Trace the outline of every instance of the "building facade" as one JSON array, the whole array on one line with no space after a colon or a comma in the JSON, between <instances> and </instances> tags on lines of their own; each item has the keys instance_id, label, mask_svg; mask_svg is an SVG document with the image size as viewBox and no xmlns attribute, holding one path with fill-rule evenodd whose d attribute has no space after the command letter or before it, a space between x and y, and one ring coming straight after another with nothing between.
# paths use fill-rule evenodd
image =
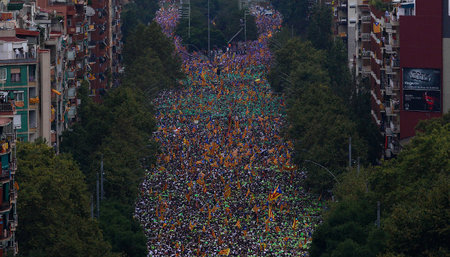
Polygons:
<instances>
[{"instance_id":1,"label":"building facade","mask_svg":"<svg viewBox=\"0 0 450 257\"><path fill-rule=\"evenodd\" d=\"M357 79L368 78L370 85L372 116L385 139L385 148L384 157L390 158L396 155L415 133L415 127L419 121L441 116L450 109L450 46L449 17L450 13L448 0L381 0L372 2L360 0L342 0L333 2L336 20L336 36L344 37L348 50L349 67Z\"/></svg>"},{"instance_id":2,"label":"building facade","mask_svg":"<svg viewBox=\"0 0 450 257\"><path fill-rule=\"evenodd\" d=\"M0 257L10 253L17 254L18 245L15 239L15 232L17 224L16 204L18 185L13 178L17 169L15 151L16 140L31 142L41 137L58 152L62 134L72 123L77 121L77 107L81 103L77 96L77 89L83 81L89 81L91 96L100 103L106 90L117 83L121 67L121 41L120 16L122 8L120 0L0 0L0 151L0 182L2 187L0 191Z\"/></svg>"},{"instance_id":3,"label":"building facade","mask_svg":"<svg viewBox=\"0 0 450 257\"><path fill-rule=\"evenodd\" d=\"M0 93L0 164L1 167L0 180L1 187L0 192L0 256L5 256L11 253L15 255L18 251L18 246L15 237L15 232L18 225L18 221L16 207L18 184L15 181L15 174L17 169L16 160L16 135L14 127L14 118L16 114L16 111L14 103L14 94L10 91L1 90Z\"/></svg>"}]
</instances>

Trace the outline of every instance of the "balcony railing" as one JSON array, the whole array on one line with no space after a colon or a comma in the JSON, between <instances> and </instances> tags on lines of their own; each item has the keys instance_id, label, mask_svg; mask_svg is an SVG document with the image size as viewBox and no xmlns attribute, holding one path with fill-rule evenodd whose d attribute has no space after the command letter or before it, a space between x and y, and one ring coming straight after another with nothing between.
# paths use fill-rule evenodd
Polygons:
<instances>
[{"instance_id":1,"label":"balcony railing","mask_svg":"<svg viewBox=\"0 0 450 257\"><path fill-rule=\"evenodd\" d=\"M13 107L12 103L8 102L6 103L0 103L0 112L13 112L14 110L14 105Z\"/></svg>"},{"instance_id":2,"label":"balcony railing","mask_svg":"<svg viewBox=\"0 0 450 257\"><path fill-rule=\"evenodd\" d=\"M370 58L371 54L371 51L361 51L361 57L366 58Z\"/></svg>"},{"instance_id":3,"label":"balcony railing","mask_svg":"<svg viewBox=\"0 0 450 257\"><path fill-rule=\"evenodd\" d=\"M365 42L370 41L370 34L368 33L362 33L361 36L362 41L367 41Z\"/></svg>"},{"instance_id":4,"label":"balcony railing","mask_svg":"<svg viewBox=\"0 0 450 257\"><path fill-rule=\"evenodd\" d=\"M400 60L394 60L391 62L391 66L394 68L399 68L400 66Z\"/></svg>"},{"instance_id":5,"label":"balcony railing","mask_svg":"<svg viewBox=\"0 0 450 257\"><path fill-rule=\"evenodd\" d=\"M4 52L0 52L0 64L19 63L25 63L32 62L36 62L36 55L27 53L25 54L17 54L19 55L14 54L12 55Z\"/></svg>"},{"instance_id":6,"label":"balcony railing","mask_svg":"<svg viewBox=\"0 0 450 257\"><path fill-rule=\"evenodd\" d=\"M11 207L11 205L9 201L9 198L8 201L5 201L0 204L0 213L2 213L10 211Z\"/></svg>"},{"instance_id":7,"label":"balcony railing","mask_svg":"<svg viewBox=\"0 0 450 257\"><path fill-rule=\"evenodd\" d=\"M370 23L371 21L371 16L361 16L361 19L362 23Z\"/></svg>"},{"instance_id":8,"label":"balcony railing","mask_svg":"<svg viewBox=\"0 0 450 257\"><path fill-rule=\"evenodd\" d=\"M10 179L10 171L7 169L3 170L0 173L0 181L3 182L4 182Z\"/></svg>"},{"instance_id":9,"label":"balcony railing","mask_svg":"<svg viewBox=\"0 0 450 257\"><path fill-rule=\"evenodd\" d=\"M10 230L10 229L5 228L1 234L0 239L1 242L4 242L10 240L12 236L12 234Z\"/></svg>"}]
</instances>

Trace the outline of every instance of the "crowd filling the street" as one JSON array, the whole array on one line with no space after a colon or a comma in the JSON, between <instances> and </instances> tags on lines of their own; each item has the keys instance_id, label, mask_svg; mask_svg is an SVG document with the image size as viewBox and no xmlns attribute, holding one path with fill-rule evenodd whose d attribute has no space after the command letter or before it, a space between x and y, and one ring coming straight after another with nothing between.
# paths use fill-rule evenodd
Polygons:
<instances>
[{"instance_id":1,"label":"crowd filling the street","mask_svg":"<svg viewBox=\"0 0 450 257\"><path fill-rule=\"evenodd\" d=\"M186 75L179 89L162 91L154 101L158 129L153 136L160 145L161 150L155 166L150 168L140 189L142 193L136 203L135 215L143 227L148 239L149 256L207 256L220 255L243 256L306 256L313 232L320 221L321 202L319 196L310 194L302 188L302 181L306 174L292 163L293 144L281 134L286 124L284 102L282 96L272 93L266 78L272 58L268 45L270 38L281 28L282 18L278 12L257 6L251 8L251 14L255 16L259 35L257 40L232 45L223 51L214 49L207 59L200 52L188 53L182 45L182 39L174 34L175 28L180 18L175 1L161 1L155 20L167 36L172 38L177 51L183 59L183 69Z\"/></svg>"}]
</instances>

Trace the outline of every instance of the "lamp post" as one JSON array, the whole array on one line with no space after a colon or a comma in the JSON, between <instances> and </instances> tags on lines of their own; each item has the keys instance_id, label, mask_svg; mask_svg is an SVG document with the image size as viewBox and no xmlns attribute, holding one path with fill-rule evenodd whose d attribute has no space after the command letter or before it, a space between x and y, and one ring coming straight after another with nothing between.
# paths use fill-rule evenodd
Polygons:
<instances>
[{"instance_id":1,"label":"lamp post","mask_svg":"<svg viewBox=\"0 0 450 257\"><path fill-rule=\"evenodd\" d=\"M335 180L339 185L340 181L337 178L329 169L322 165L314 161L310 160L305 160L303 161L308 162L320 167L326 170Z\"/></svg>"},{"instance_id":2,"label":"lamp post","mask_svg":"<svg viewBox=\"0 0 450 257\"><path fill-rule=\"evenodd\" d=\"M210 0L208 0L208 52L207 56L210 57Z\"/></svg>"}]
</instances>

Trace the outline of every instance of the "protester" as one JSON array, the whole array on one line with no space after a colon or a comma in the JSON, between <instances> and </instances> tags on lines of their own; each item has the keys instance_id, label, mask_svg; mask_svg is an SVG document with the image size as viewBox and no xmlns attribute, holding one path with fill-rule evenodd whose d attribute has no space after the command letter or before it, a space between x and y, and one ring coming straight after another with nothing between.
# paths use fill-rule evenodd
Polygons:
<instances>
[{"instance_id":1,"label":"protester","mask_svg":"<svg viewBox=\"0 0 450 257\"><path fill-rule=\"evenodd\" d=\"M285 124L284 103L282 97L272 94L265 76L270 66L271 56L267 44L271 35L281 28L281 15L274 11L270 12L260 7L252 8L260 35L258 40L246 43L243 47L223 53L217 52L211 60L201 58L199 53L188 54L181 44L181 39L173 34L180 17L173 1L161 1L161 7L155 19L161 26L166 35L173 38L177 49L183 57L183 68L187 75L180 90L163 91L154 101L157 111L158 130L155 134L155 140L159 142L161 150L156 166L151 169L141 187L141 195L136 204L135 215L142 225L148 238L149 256L203 256L222 255L243 256L306 256L312 233L319 222L320 202L300 187L305 174L292 164L292 143L284 140L281 132Z\"/></svg>"}]
</instances>

